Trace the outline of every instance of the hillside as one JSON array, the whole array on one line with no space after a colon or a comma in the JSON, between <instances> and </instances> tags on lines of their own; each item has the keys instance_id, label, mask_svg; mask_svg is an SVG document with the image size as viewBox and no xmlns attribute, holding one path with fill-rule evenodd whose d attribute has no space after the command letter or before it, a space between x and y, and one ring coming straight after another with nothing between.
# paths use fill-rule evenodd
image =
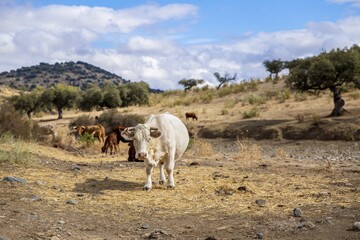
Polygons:
<instances>
[{"instance_id":1,"label":"hillside","mask_svg":"<svg viewBox=\"0 0 360 240\"><path fill-rule=\"evenodd\" d=\"M121 77L100 68L84 62L79 61L75 63L71 61L72 62L54 63L56 64L41 63L38 65L27 67L23 67L18 69L0 73L0 85L3 85L18 89L22 89L31 90L38 86L48 87L54 84L61 83L68 85L76 86L85 89L90 84L94 84L102 87L107 82L111 82L116 85L117 85L129 82Z\"/></svg>"}]
</instances>

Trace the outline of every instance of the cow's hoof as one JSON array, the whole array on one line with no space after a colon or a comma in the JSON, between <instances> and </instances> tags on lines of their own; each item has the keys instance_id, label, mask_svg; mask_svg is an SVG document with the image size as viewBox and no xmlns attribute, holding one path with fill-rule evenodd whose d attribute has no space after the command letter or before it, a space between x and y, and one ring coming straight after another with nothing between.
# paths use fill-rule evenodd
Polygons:
<instances>
[{"instance_id":1,"label":"cow's hoof","mask_svg":"<svg viewBox=\"0 0 360 240\"><path fill-rule=\"evenodd\" d=\"M175 186L167 186L167 189L171 190L175 189Z\"/></svg>"},{"instance_id":2,"label":"cow's hoof","mask_svg":"<svg viewBox=\"0 0 360 240\"><path fill-rule=\"evenodd\" d=\"M159 184L162 185L166 184L165 183L165 180L159 180Z\"/></svg>"},{"instance_id":3,"label":"cow's hoof","mask_svg":"<svg viewBox=\"0 0 360 240\"><path fill-rule=\"evenodd\" d=\"M150 187L146 186L145 185L143 189L146 191L150 191L152 189Z\"/></svg>"}]
</instances>

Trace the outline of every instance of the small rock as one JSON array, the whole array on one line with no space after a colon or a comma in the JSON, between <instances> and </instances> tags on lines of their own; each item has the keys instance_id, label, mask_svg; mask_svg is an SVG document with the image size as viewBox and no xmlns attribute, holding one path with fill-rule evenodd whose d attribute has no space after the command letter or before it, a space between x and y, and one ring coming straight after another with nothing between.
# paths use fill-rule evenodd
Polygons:
<instances>
[{"instance_id":1,"label":"small rock","mask_svg":"<svg viewBox=\"0 0 360 240\"><path fill-rule=\"evenodd\" d=\"M300 225L299 224L299 228L316 229L315 228L315 224L309 221L307 221L305 222Z\"/></svg>"},{"instance_id":2,"label":"small rock","mask_svg":"<svg viewBox=\"0 0 360 240\"><path fill-rule=\"evenodd\" d=\"M201 165L197 162L193 162L188 165L190 166L197 166Z\"/></svg>"},{"instance_id":3,"label":"small rock","mask_svg":"<svg viewBox=\"0 0 360 240\"><path fill-rule=\"evenodd\" d=\"M37 201L41 201L43 199L40 197L35 195L31 197L30 196L30 201L35 201L33 202Z\"/></svg>"},{"instance_id":4,"label":"small rock","mask_svg":"<svg viewBox=\"0 0 360 240\"><path fill-rule=\"evenodd\" d=\"M301 217L302 215L302 211L298 208L294 208L293 213L294 216L297 217Z\"/></svg>"},{"instance_id":5,"label":"small rock","mask_svg":"<svg viewBox=\"0 0 360 240\"><path fill-rule=\"evenodd\" d=\"M206 238L204 239L206 240L219 240L214 236L210 236Z\"/></svg>"},{"instance_id":6,"label":"small rock","mask_svg":"<svg viewBox=\"0 0 360 240\"><path fill-rule=\"evenodd\" d=\"M265 206L266 202L266 201L262 199L258 199L254 202L257 204L262 207Z\"/></svg>"},{"instance_id":7,"label":"small rock","mask_svg":"<svg viewBox=\"0 0 360 240\"><path fill-rule=\"evenodd\" d=\"M264 234L262 233L257 233L257 239L264 239Z\"/></svg>"},{"instance_id":8,"label":"small rock","mask_svg":"<svg viewBox=\"0 0 360 240\"><path fill-rule=\"evenodd\" d=\"M71 199L67 201L66 204L74 205L78 204L78 201L73 199Z\"/></svg>"},{"instance_id":9,"label":"small rock","mask_svg":"<svg viewBox=\"0 0 360 240\"><path fill-rule=\"evenodd\" d=\"M76 165L72 165L71 168L73 170L79 170L77 171L81 170L80 166Z\"/></svg>"},{"instance_id":10,"label":"small rock","mask_svg":"<svg viewBox=\"0 0 360 240\"><path fill-rule=\"evenodd\" d=\"M245 192L249 192L249 189L245 186L241 186L237 188L239 189L237 190Z\"/></svg>"},{"instance_id":11,"label":"small rock","mask_svg":"<svg viewBox=\"0 0 360 240\"><path fill-rule=\"evenodd\" d=\"M57 222L59 223L57 224L61 224L61 225L65 224L65 221L61 220Z\"/></svg>"},{"instance_id":12,"label":"small rock","mask_svg":"<svg viewBox=\"0 0 360 240\"><path fill-rule=\"evenodd\" d=\"M50 240L60 240L60 238L56 236L54 236L50 238L52 239Z\"/></svg>"},{"instance_id":13,"label":"small rock","mask_svg":"<svg viewBox=\"0 0 360 240\"><path fill-rule=\"evenodd\" d=\"M352 227L352 230L356 231L360 231L360 222L355 222Z\"/></svg>"},{"instance_id":14,"label":"small rock","mask_svg":"<svg viewBox=\"0 0 360 240\"><path fill-rule=\"evenodd\" d=\"M141 226L141 229L147 229L151 226L148 225L150 224L145 223L141 224L140 228Z\"/></svg>"},{"instance_id":15,"label":"small rock","mask_svg":"<svg viewBox=\"0 0 360 240\"><path fill-rule=\"evenodd\" d=\"M26 179L10 176L6 176L8 177L4 177L2 180L2 181L13 182L27 183L27 180Z\"/></svg>"}]
</instances>

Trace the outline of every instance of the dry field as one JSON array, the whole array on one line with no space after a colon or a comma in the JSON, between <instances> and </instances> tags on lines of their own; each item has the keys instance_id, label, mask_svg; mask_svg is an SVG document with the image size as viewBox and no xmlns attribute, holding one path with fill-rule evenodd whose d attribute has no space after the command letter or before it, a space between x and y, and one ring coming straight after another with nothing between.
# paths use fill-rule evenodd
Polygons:
<instances>
[{"instance_id":1,"label":"dry field","mask_svg":"<svg viewBox=\"0 0 360 240\"><path fill-rule=\"evenodd\" d=\"M248 93L231 95L221 98L215 98L209 103L196 102L187 106L171 104L178 99L173 97L147 107L132 107L118 110L119 112L146 115L152 113L170 112L181 117L195 137L191 147L175 167L176 188L172 191L161 185L156 185L150 193L142 190L145 179L144 163L138 162L126 162L127 145L121 143L119 152L114 156L100 154L100 142L88 149L78 148L70 149L54 148L50 144L28 143L3 139L0 144L0 153L4 155L10 153L18 156L23 164L0 163L0 179L11 176L24 179L26 183L6 181L0 181L0 239L62 239L251 239L360 239L360 232L353 228L353 224L360 221L360 147L356 137L358 133L359 99L351 98L350 94L344 94L348 115L337 119L325 118L332 110L332 98L326 93L319 96L308 96L302 101L296 100L293 93L284 103L274 98L256 106L260 111L259 116L249 119L242 119L242 114L255 106L238 99L247 98ZM36 119L42 123L52 122L64 131L68 122L81 113L65 112L64 120L56 120L54 116L46 116ZM324 136L349 136L353 141L336 140L325 141L314 138L313 131ZM280 90L282 85L262 84L257 92ZM196 112L199 121L185 120L183 114L188 111ZM290 128L298 139L288 139ZM301 210L301 216L294 216L295 207ZM268 134L268 128L276 129L278 134ZM189 93L185 98L198 97L198 93ZM159 171L155 168L153 180L157 181ZM100 112L91 112L92 117ZM341 133L334 134L338 128Z\"/></svg>"}]
</instances>

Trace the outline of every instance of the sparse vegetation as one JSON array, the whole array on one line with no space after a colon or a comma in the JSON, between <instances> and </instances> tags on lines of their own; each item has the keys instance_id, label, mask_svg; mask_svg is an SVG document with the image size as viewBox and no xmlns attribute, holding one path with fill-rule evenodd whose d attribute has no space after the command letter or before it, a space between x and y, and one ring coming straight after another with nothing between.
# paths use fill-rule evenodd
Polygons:
<instances>
[{"instance_id":1,"label":"sparse vegetation","mask_svg":"<svg viewBox=\"0 0 360 240\"><path fill-rule=\"evenodd\" d=\"M242 118L245 119L253 118L254 117L258 117L260 114L260 109L255 107L253 108L252 109L248 111L244 111L242 114Z\"/></svg>"},{"instance_id":2,"label":"sparse vegetation","mask_svg":"<svg viewBox=\"0 0 360 240\"><path fill-rule=\"evenodd\" d=\"M11 133L7 132L7 133L2 134L0 138L0 144L5 144L9 146L7 151L2 149L0 151L0 163L8 163L13 164L26 165L31 163L31 156L28 147L28 143L27 143L15 138Z\"/></svg>"},{"instance_id":3,"label":"sparse vegetation","mask_svg":"<svg viewBox=\"0 0 360 240\"><path fill-rule=\"evenodd\" d=\"M246 138L244 139L237 139L237 144L239 148L239 151L237 157L238 160L244 161L245 164L247 162L245 161L249 161L260 160L262 157L262 151L260 147L260 146L255 143L251 142L252 141Z\"/></svg>"}]
</instances>

